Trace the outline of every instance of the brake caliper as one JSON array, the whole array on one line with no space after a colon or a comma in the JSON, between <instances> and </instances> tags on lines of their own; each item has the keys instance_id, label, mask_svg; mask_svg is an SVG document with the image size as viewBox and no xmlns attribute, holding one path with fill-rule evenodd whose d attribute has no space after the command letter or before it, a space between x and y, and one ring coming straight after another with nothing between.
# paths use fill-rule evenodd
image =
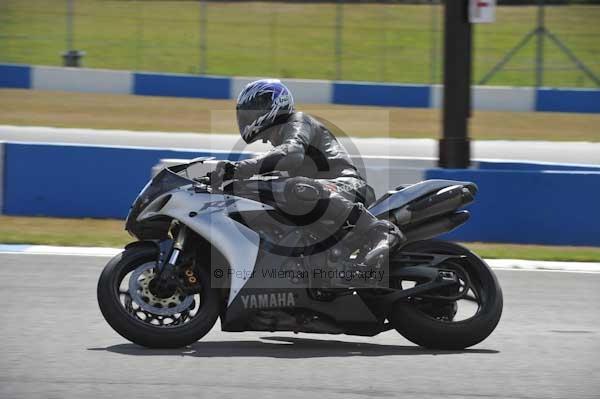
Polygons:
<instances>
[{"instance_id":1,"label":"brake caliper","mask_svg":"<svg viewBox=\"0 0 600 399\"><path fill-rule=\"evenodd\" d=\"M182 286L187 293L195 293L200 291L201 286L199 277L193 265L188 265L182 268L181 278L181 282Z\"/></svg>"}]
</instances>

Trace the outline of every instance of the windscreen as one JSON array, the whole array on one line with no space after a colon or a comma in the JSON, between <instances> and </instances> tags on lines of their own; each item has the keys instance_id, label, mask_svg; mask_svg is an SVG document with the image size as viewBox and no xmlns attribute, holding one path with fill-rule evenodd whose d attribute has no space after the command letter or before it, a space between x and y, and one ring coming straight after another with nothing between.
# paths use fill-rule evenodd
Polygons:
<instances>
[{"instance_id":1,"label":"windscreen","mask_svg":"<svg viewBox=\"0 0 600 399\"><path fill-rule=\"evenodd\" d=\"M148 203L161 194L181 186L192 184L193 180L190 179L173 172L170 168L165 168L154 177L149 184L140 193L137 199L142 199L144 203ZM180 173L184 173L185 169L181 169Z\"/></svg>"},{"instance_id":2,"label":"windscreen","mask_svg":"<svg viewBox=\"0 0 600 399\"><path fill-rule=\"evenodd\" d=\"M154 177L142 190L132 205L131 209L127 218L126 229L130 230L140 212L150 203L161 194L182 186L192 184L194 181L174 172L169 168L165 168ZM179 173L184 173L185 168L179 168Z\"/></svg>"}]
</instances>

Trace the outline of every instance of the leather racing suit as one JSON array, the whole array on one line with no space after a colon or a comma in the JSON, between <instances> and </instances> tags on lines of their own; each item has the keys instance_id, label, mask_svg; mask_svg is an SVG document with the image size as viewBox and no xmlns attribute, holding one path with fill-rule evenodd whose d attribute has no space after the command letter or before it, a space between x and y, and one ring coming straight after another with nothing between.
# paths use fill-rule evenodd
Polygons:
<instances>
[{"instance_id":1,"label":"leather racing suit","mask_svg":"<svg viewBox=\"0 0 600 399\"><path fill-rule=\"evenodd\" d=\"M356 168L347 152L328 128L314 117L301 112L294 112L263 132L261 136L275 147L260 157L238 161L235 167L235 177L245 178L274 171L285 171L291 177L285 181L285 199L282 209L291 214L304 214L314 208L319 201L326 200L328 210L322 218L325 223L334 221L337 229L344 225L353 227L355 233L368 233L367 237L371 239L371 250L365 258L366 264L382 260L393 246L404 240L404 236L393 224L376 218L365 208L375 200L374 193Z\"/></svg>"}]
</instances>

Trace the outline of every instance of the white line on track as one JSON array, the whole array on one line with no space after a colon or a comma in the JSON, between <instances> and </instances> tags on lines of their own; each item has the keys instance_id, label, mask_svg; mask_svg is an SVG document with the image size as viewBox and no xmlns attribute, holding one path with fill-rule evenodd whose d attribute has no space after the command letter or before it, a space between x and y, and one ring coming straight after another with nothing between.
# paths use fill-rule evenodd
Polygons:
<instances>
[{"instance_id":1,"label":"white line on track","mask_svg":"<svg viewBox=\"0 0 600 399\"><path fill-rule=\"evenodd\" d=\"M600 273L600 263L590 262L575 262L553 261L524 260L512 259L486 259L486 261L493 269L498 270L536 271L553 272L589 273Z\"/></svg>"},{"instance_id":2,"label":"white line on track","mask_svg":"<svg viewBox=\"0 0 600 399\"><path fill-rule=\"evenodd\" d=\"M105 257L111 257L121 252L123 249L116 248L94 247L79 247L57 246L35 245L8 245L0 244L0 253L19 254L55 255L74 256Z\"/></svg>"},{"instance_id":3,"label":"white line on track","mask_svg":"<svg viewBox=\"0 0 600 399\"><path fill-rule=\"evenodd\" d=\"M582 273L600 273L600 263L586 262L572 262L540 261L509 259L486 259L486 261L494 270L529 271L559 272ZM115 248L93 247L70 247L56 246L34 245L8 245L0 244L0 254L41 255L75 256L96 257L112 257L121 252L123 249Z\"/></svg>"}]
</instances>

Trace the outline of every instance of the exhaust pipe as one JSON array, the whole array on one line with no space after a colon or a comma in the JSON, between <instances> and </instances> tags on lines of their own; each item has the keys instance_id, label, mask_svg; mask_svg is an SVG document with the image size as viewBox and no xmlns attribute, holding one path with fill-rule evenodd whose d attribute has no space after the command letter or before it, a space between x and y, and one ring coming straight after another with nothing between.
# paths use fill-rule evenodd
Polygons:
<instances>
[{"instance_id":1,"label":"exhaust pipe","mask_svg":"<svg viewBox=\"0 0 600 399\"><path fill-rule=\"evenodd\" d=\"M464 223L469 219L470 215L469 211L460 211L450 215L439 217L438 218L426 223L407 230L403 231L407 238L407 242L411 242L433 238L443 233L450 232Z\"/></svg>"},{"instance_id":2,"label":"exhaust pipe","mask_svg":"<svg viewBox=\"0 0 600 399\"><path fill-rule=\"evenodd\" d=\"M397 225L403 225L417 223L441 215L450 213L463 206L473 202L474 198L474 192L467 187L460 185L455 185L443 189L422 199L416 201L392 212L392 216Z\"/></svg>"}]
</instances>

